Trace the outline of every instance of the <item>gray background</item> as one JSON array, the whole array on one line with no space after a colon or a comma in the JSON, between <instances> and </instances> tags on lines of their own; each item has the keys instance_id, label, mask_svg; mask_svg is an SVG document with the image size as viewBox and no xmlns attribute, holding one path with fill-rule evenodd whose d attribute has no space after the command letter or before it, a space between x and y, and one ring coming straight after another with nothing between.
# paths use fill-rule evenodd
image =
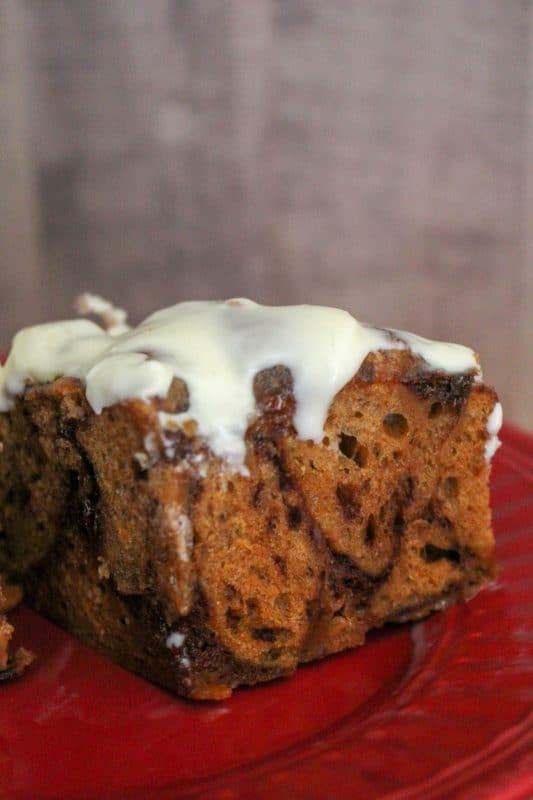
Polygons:
<instances>
[{"instance_id":1,"label":"gray background","mask_svg":"<svg viewBox=\"0 0 533 800\"><path fill-rule=\"evenodd\" d=\"M74 296L83 289L96 291L131 309L133 320L180 299L246 295L267 303L315 302L343 306L361 318L473 345L481 354L487 378L501 391L508 419L533 427L533 327L530 315L533 284L533 1L515 0L0 0L0 342L6 343L20 325L70 315Z\"/></svg>"}]
</instances>

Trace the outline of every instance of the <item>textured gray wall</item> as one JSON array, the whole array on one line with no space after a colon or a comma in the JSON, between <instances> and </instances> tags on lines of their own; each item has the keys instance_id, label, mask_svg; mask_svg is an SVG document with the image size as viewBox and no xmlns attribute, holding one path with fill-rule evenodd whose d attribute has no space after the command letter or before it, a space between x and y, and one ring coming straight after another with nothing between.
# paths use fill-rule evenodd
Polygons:
<instances>
[{"instance_id":1,"label":"textured gray wall","mask_svg":"<svg viewBox=\"0 0 533 800\"><path fill-rule=\"evenodd\" d=\"M343 306L362 318L471 344L481 352L487 376L501 391L509 418L533 427L533 329L531 321L533 273L533 2L518 0L111 0L0 0L0 341L6 342L20 325L70 314L73 297L83 288L97 291L130 308L137 319L161 305L188 298L248 295L265 302L317 302Z\"/></svg>"}]
</instances>

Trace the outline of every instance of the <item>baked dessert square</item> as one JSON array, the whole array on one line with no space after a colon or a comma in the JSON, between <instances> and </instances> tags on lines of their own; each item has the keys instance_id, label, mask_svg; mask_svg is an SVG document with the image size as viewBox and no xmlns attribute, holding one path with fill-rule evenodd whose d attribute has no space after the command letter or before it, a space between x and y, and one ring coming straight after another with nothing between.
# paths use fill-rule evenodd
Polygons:
<instances>
[{"instance_id":1,"label":"baked dessert square","mask_svg":"<svg viewBox=\"0 0 533 800\"><path fill-rule=\"evenodd\" d=\"M224 699L237 687L292 674L298 665L363 643L367 632L388 623L417 619L475 593L494 576L494 545L490 517L488 479L502 414L495 392L483 383L477 356L467 347L429 341L405 332L372 328L337 309L308 306L269 308L241 299L218 303L182 303L152 315L130 330L122 313L88 295L81 307L104 314L106 328L84 318L29 328L18 333L0 379L0 571L23 583L28 604L113 660L180 695L197 699Z\"/></svg>"}]
</instances>

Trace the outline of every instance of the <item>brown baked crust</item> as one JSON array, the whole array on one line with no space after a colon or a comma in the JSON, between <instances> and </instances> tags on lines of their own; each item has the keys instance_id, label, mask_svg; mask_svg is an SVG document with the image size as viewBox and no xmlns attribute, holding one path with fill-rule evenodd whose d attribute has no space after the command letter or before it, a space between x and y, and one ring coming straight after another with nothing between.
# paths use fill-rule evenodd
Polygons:
<instances>
[{"instance_id":1,"label":"brown baked crust","mask_svg":"<svg viewBox=\"0 0 533 800\"><path fill-rule=\"evenodd\" d=\"M186 387L176 380L165 401L128 401L93 414L78 381L66 378L28 388L10 412L0 415L0 570L23 579L30 604L95 648L133 670L179 694L199 699L222 699L235 687L289 674L301 663L363 643L367 631L385 623L417 618L456 599L470 596L492 577L494 569L488 491L488 468L484 458L487 419L496 401L495 392L467 375L451 376L428 371L423 362L404 350L370 354L356 376L340 391L331 405L322 444L297 439L292 422L295 404L290 371L280 366L256 375L254 386L259 414L246 433L248 476L230 473L192 430L162 431L157 412L184 410L188 402ZM172 632L176 646L166 646Z\"/></svg>"}]
</instances>

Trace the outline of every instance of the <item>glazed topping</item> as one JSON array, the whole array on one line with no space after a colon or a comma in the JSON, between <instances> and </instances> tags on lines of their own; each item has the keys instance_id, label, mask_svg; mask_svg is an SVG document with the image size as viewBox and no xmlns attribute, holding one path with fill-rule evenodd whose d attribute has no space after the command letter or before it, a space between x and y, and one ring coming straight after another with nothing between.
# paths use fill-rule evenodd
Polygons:
<instances>
[{"instance_id":1,"label":"glazed topping","mask_svg":"<svg viewBox=\"0 0 533 800\"><path fill-rule=\"evenodd\" d=\"M110 335L119 335L131 330L130 326L126 324L127 318L127 313L125 310L115 306L111 303L98 295L88 293L84 293L76 299L75 307L79 314L86 316L91 314L100 317L104 327Z\"/></svg>"},{"instance_id":2,"label":"glazed topping","mask_svg":"<svg viewBox=\"0 0 533 800\"><path fill-rule=\"evenodd\" d=\"M422 358L430 368L456 374L471 371L481 375L474 351L459 345L435 342L400 331L388 331L364 325L340 309L306 305L281 307L264 307L244 298L222 302L187 302L156 312L137 327L117 334L116 328L106 331L91 321L82 319L47 324L21 330L15 337L6 366L0 369L0 410L8 409L26 381L45 382L64 375L78 378L86 384L86 397L95 412L125 399L166 397L173 377L184 379L189 391L189 409L184 413L164 417L175 426L193 420L213 451L227 460L232 469L243 469L245 449L244 434L255 411L253 380L258 371L277 365L287 366L292 372L296 402L295 427L300 438L321 441L329 405L338 391L353 377L370 351L407 348ZM88 310L98 311L94 303Z\"/></svg>"},{"instance_id":3,"label":"glazed topping","mask_svg":"<svg viewBox=\"0 0 533 800\"><path fill-rule=\"evenodd\" d=\"M498 401L494 406L492 411L487 420L487 430L488 438L485 447L485 461L490 462L495 453L500 446L501 442L498 436L503 422L503 413L501 404Z\"/></svg>"}]
</instances>

